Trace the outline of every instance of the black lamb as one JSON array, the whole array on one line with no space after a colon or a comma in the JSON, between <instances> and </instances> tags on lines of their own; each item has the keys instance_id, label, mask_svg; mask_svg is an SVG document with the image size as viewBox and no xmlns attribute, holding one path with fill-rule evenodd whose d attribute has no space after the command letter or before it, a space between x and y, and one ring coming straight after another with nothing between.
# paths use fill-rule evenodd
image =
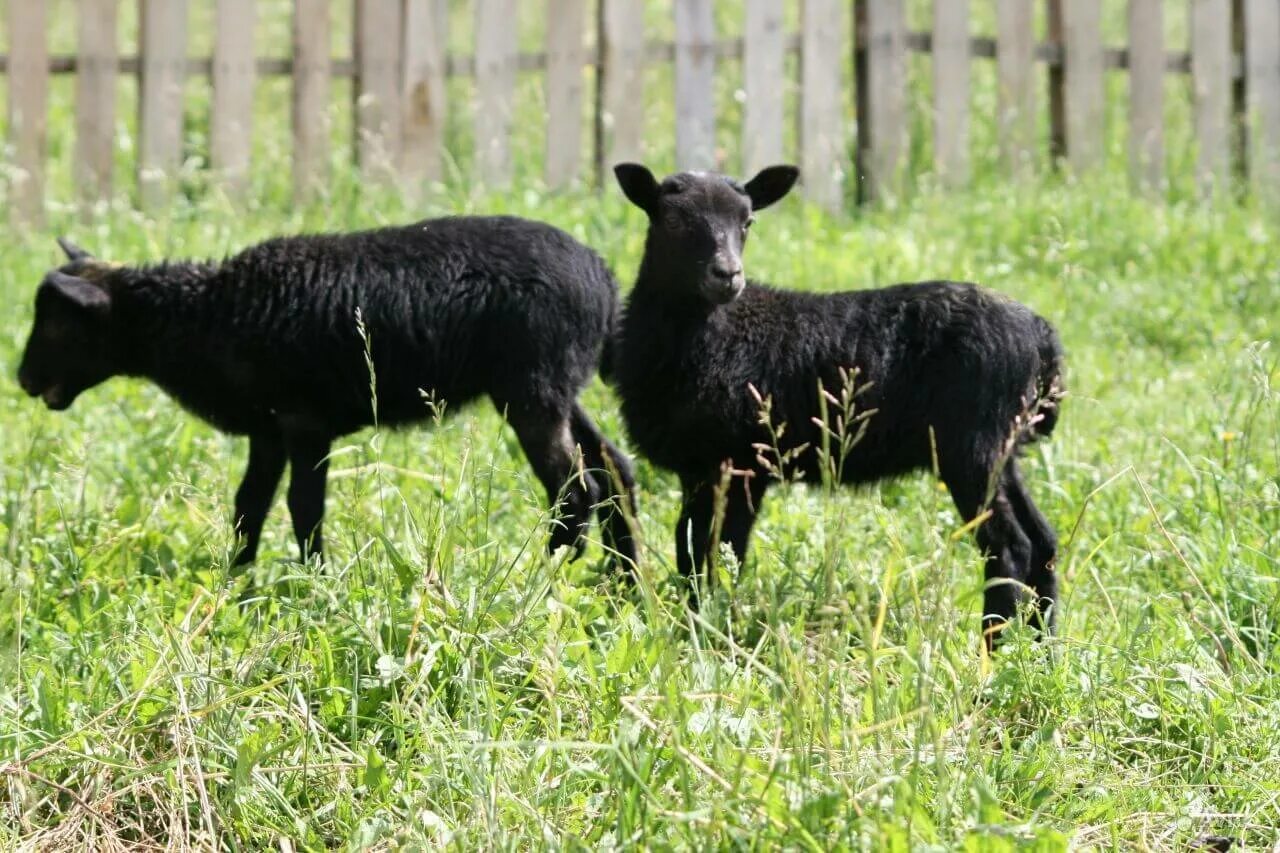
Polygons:
<instances>
[{"instance_id":1,"label":"black lamb","mask_svg":"<svg viewBox=\"0 0 1280 853\"><path fill-rule=\"evenodd\" d=\"M723 540L741 560L765 491L777 476L866 483L935 464L966 523L990 512L977 528L977 540L987 555L983 630L989 641L1014 616L1027 588L1034 594L1034 624L1050 630L1056 598L1054 531L1032 502L1013 458L1022 442L1051 433L1061 392L1062 349L1051 325L1020 304L971 284L941 281L824 295L775 289L745 280L741 256L754 213L784 197L799 176L794 166L768 167L744 185L715 173L680 173L660 182L642 165L619 164L614 171L627 198L649 215L648 234L636 283L624 311L615 359L624 420L639 452L680 478L684 500L676 531L678 567L690 577ZM859 385L854 404L868 419L843 425L849 431L866 430L833 472L837 417L851 392L850 381ZM786 424L778 441L761 420L765 409L772 424Z\"/></svg>"},{"instance_id":2,"label":"black lamb","mask_svg":"<svg viewBox=\"0 0 1280 853\"><path fill-rule=\"evenodd\" d=\"M621 558L633 561L636 553L621 504L630 500L630 461L604 438L577 402L577 394L595 373L617 317L617 283L599 255L555 227L512 217L453 217L357 233L284 237L268 240L220 263L181 261L134 268L105 263L60 239L69 262L47 274L37 290L34 323L18 375L22 388L57 411L67 408L80 393L118 374L152 379L183 406L223 431L250 437L247 471L234 499L239 565L255 559L262 527L287 461L292 469L287 502L303 558L321 554L327 459L333 440L375 422L389 427L425 420L444 403L447 411L485 394L504 412L557 512L548 548L581 544L593 510L599 510L605 542Z\"/></svg>"}]
</instances>

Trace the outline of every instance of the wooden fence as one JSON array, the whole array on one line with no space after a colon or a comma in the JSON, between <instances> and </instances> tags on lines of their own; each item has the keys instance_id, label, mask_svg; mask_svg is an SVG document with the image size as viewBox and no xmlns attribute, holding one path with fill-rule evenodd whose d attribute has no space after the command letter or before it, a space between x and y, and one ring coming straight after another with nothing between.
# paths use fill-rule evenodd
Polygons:
<instances>
[{"instance_id":1,"label":"wooden fence","mask_svg":"<svg viewBox=\"0 0 1280 853\"><path fill-rule=\"evenodd\" d=\"M1126 70L1130 91L1129 134L1133 181L1144 188L1162 184L1164 158L1164 74L1191 74L1198 178L1205 188L1225 184L1235 162L1254 189L1280 195L1280 0L1190 0L1188 49L1171 51L1163 40L1165 0L1128 0L1128 44L1105 46L1101 31L1102 0L978 0L995 3L996 38L971 36L971 0L934 0L931 31L909 31L904 0L804 0L799 32L788 32L778 0L745 0L742 38L717 37L712 0L670 0L676 37L671 43L646 38L643 0L545 0L545 50L520 53L514 24L518 0L473 0L475 43L470 55L447 51L449 0L333 0L355 3L353 59L331 57L331 0L294 0L291 57L256 58L253 45L254 0L196 0L216 3L213 55L187 57L188 0L139 0L139 55L118 54L118 0L78 0L78 52L50 56L46 0L8 0L9 53L0 62L9 84L10 206L20 218L37 219L43 213L49 75L75 74L74 183L87 201L111 195L118 76L138 76L137 180L143 206L163 205L183 155L183 81L190 75L208 75L212 84L208 161L234 192L244 189L250 167L254 85L264 75L292 77L292 170L299 197L325 181L331 137L328 113L333 77L353 77L357 161L368 176L427 181L442 176L447 77L473 79L475 179L496 187L511 181L511 121L518 72L544 74L546 116L545 181L556 188L578 179L589 152L598 178L608 163L639 156L646 127L642 91L646 63L674 63L676 165L702 169L715 165L715 67L726 58L742 58L744 171L780 160L799 160L810 200L830 209L840 209L855 175L858 197L873 199L897 193L909 140L907 58L912 51L932 54L934 160L940 178L953 186L969 180L971 62L975 58L996 60L1000 155L1013 173L1035 161L1037 109L1049 112L1051 154L1080 172L1095 167L1104 152L1104 71ZM799 55L799 152L784 151L784 80L788 54ZM1033 83L1037 62L1050 70L1044 104ZM1039 39L1034 31L1036 1L1047 4L1047 32Z\"/></svg>"}]
</instances>

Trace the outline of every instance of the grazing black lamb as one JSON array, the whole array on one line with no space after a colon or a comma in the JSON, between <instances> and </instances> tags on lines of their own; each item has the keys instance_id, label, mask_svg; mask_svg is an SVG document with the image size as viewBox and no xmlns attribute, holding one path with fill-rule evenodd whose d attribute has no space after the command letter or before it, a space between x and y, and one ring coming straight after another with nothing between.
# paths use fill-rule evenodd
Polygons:
<instances>
[{"instance_id":1,"label":"grazing black lamb","mask_svg":"<svg viewBox=\"0 0 1280 853\"><path fill-rule=\"evenodd\" d=\"M1036 625L1051 629L1056 595L1054 532L1028 496L1014 458L1020 443L1052 432L1061 391L1062 349L1051 325L1020 304L967 283L931 282L856 292L813 294L779 290L745 280L741 257L753 213L783 198L799 176L794 166L768 167L744 185L714 173L680 173L659 182L643 165L620 164L614 170L626 197L649 215L645 252L621 322L615 370L625 423L640 453L680 477L684 504L676 529L678 569L689 577L724 540L742 560L756 515L773 474L821 482L832 446L842 387L854 369L861 392L853 401L870 419L844 428L866 430L834 474L844 483L862 484L935 464L966 522L991 511L977 529L977 540L987 554L984 631L988 639L1014 615L1027 587L1035 593ZM778 444L760 419L764 398L772 424L786 424ZM819 383L832 397L820 398Z\"/></svg>"},{"instance_id":2,"label":"grazing black lamb","mask_svg":"<svg viewBox=\"0 0 1280 853\"><path fill-rule=\"evenodd\" d=\"M69 262L47 274L37 290L34 323L19 372L20 386L55 410L66 409L80 393L118 374L154 380L187 409L225 432L250 436L247 472L235 498L235 520L240 540L237 565L254 560L263 524L287 461L292 469L287 501L303 558L322 552L321 528L330 442L373 422L394 427L431 416L430 400L452 409L485 394L504 412L558 514L548 548L574 544L580 552L592 512L598 509L606 544L625 560L635 561L634 546L621 505L631 499L630 461L603 437L575 399L597 369L617 316L617 283L599 255L553 226L512 217L454 217L357 233L284 237L268 240L220 263L170 262L140 268L106 264L60 239Z\"/></svg>"}]
</instances>

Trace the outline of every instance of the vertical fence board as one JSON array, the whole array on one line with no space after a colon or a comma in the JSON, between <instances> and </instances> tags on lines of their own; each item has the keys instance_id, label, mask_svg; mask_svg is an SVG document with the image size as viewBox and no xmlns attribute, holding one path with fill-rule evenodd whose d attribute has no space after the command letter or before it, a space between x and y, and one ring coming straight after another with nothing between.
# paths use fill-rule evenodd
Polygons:
<instances>
[{"instance_id":1,"label":"vertical fence board","mask_svg":"<svg viewBox=\"0 0 1280 853\"><path fill-rule=\"evenodd\" d=\"M781 162L783 157L785 54L785 38L783 10L775 0L747 0L745 7L743 69L745 101L743 107L742 172L749 176L765 166Z\"/></svg>"},{"instance_id":2,"label":"vertical fence board","mask_svg":"<svg viewBox=\"0 0 1280 853\"><path fill-rule=\"evenodd\" d=\"M577 180L581 172L583 125L584 66L587 57L584 39L587 0L547 0L546 38L547 68L545 78L547 113L546 144L544 163L546 183L551 187L563 187Z\"/></svg>"},{"instance_id":3,"label":"vertical fence board","mask_svg":"<svg viewBox=\"0 0 1280 853\"><path fill-rule=\"evenodd\" d=\"M15 171L10 187L13 217L36 225L43 221L43 204L49 82L45 5L11 2L8 9L10 38L9 75L9 132Z\"/></svg>"},{"instance_id":4,"label":"vertical fence board","mask_svg":"<svg viewBox=\"0 0 1280 853\"><path fill-rule=\"evenodd\" d=\"M900 169L905 148L906 120L906 25L904 0L864 0L866 67L866 124L859 127L859 148L864 154L862 162L867 198L871 200L885 199L897 194Z\"/></svg>"},{"instance_id":5,"label":"vertical fence board","mask_svg":"<svg viewBox=\"0 0 1280 853\"><path fill-rule=\"evenodd\" d=\"M516 0L476 0L476 94L475 131L476 160L480 179L491 188L509 185L512 175L512 164L510 146L511 119L516 73L517 51Z\"/></svg>"},{"instance_id":6,"label":"vertical fence board","mask_svg":"<svg viewBox=\"0 0 1280 853\"><path fill-rule=\"evenodd\" d=\"M75 85L76 132L73 174L76 195L82 201L89 202L110 197L112 188L115 132L115 122L118 46L117 41L117 22L118 0L81 0L78 15L78 61Z\"/></svg>"},{"instance_id":7,"label":"vertical fence board","mask_svg":"<svg viewBox=\"0 0 1280 853\"><path fill-rule=\"evenodd\" d=\"M1163 179L1164 157L1163 127L1164 115L1164 78L1163 0L1130 0L1128 45L1129 53L1129 151L1131 179L1136 188L1151 190L1160 187Z\"/></svg>"},{"instance_id":8,"label":"vertical fence board","mask_svg":"<svg viewBox=\"0 0 1280 853\"><path fill-rule=\"evenodd\" d=\"M801 70L801 164L805 196L812 202L829 211L838 212L843 208L843 189L846 170L843 146L843 108L841 79L844 56L842 3L837 0L806 0L803 7Z\"/></svg>"},{"instance_id":9,"label":"vertical fence board","mask_svg":"<svg viewBox=\"0 0 1280 853\"><path fill-rule=\"evenodd\" d=\"M1103 46L1101 31L1101 0L1069 0L1063 6L1063 36L1065 71L1064 86L1067 158L1073 170L1082 172L1098 166L1102 158L1104 109Z\"/></svg>"},{"instance_id":10,"label":"vertical fence board","mask_svg":"<svg viewBox=\"0 0 1280 853\"><path fill-rule=\"evenodd\" d=\"M167 203L171 182L181 164L183 137L183 91L186 69L187 0L141 0L138 159L140 199L144 207L155 208Z\"/></svg>"},{"instance_id":11,"label":"vertical fence board","mask_svg":"<svg viewBox=\"0 0 1280 853\"><path fill-rule=\"evenodd\" d=\"M1055 168L1065 156L1067 152L1064 84L1065 74L1063 63L1050 65L1048 72L1049 150L1051 160ZM1046 0L1046 18L1047 40L1050 46L1062 50L1064 46L1063 0Z\"/></svg>"},{"instance_id":12,"label":"vertical fence board","mask_svg":"<svg viewBox=\"0 0 1280 853\"><path fill-rule=\"evenodd\" d=\"M969 113L970 91L969 0L934 0L932 41L934 90L934 167L945 184L955 186L966 184L969 174Z\"/></svg>"},{"instance_id":13,"label":"vertical fence board","mask_svg":"<svg viewBox=\"0 0 1280 853\"><path fill-rule=\"evenodd\" d=\"M354 58L356 63L355 116L357 160L363 174L369 178L388 180L399 165L401 137L401 108L400 85L402 75L401 60L401 0L357 0L355 26Z\"/></svg>"},{"instance_id":14,"label":"vertical fence board","mask_svg":"<svg viewBox=\"0 0 1280 853\"><path fill-rule=\"evenodd\" d=\"M996 9L997 19L997 107L1001 159L1012 173L1023 173L1029 168L1034 159L1036 126L1033 63L1034 53L1033 7L1031 0L998 0Z\"/></svg>"},{"instance_id":15,"label":"vertical fence board","mask_svg":"<svg viewBox=\"0 0 1280 853\"><path fill-rule=\"evenodd\" d=\"M676 165L683 170L710 170L715 168L714 55L713 51L714 33L712 0L681 0L674 5L675 40L675 67Z\"/></svg>"},{"instance_id":16,"label":"vertical fence board","mask_svg":"<svg viewBox=\"0 0 1280 853\"><path fill-rule=\"evenodd\" d=\"M293 174L294 197L300 200L308 196L326 180L330 139L329 113L331 92L330 65L330 24L328 0L295 0L293 26L293 85L292 96Z\"/></svg>"},{"instance_id":17,"label":"vertical fence board","mask_svg":"<svg viewBox=\"0 0 1280 853\"><path fill-rule=\"evenodd\" d=\"M1245 0L1244 34L1245 38L1245 78L1247 98L1249 148L1248 155L1249 174L1256 192L1268 201L1280 201L1280 4L1273 0Z\"/></svg>"},{"instance_id":18,"label":"vertical fence board","mask_svg":"<svg viewBox=\"0 0 1280 853\"><path fill-rule=\"evenodd\" d=\"M603 0L600 10L602 26L601 60L604 80L602 129L607 140L603 145L606 169L619 162L637 161L643 158L644 76L644 4L630 0Z\"/></svg>"},{"instance_id":19,"label":"vertical fence board","mask_svg":"<svg viewBox=\"0 0 1280 853\"><path fill-rule=\"evenodd\" d=\"M405 0L403 53L404 61L404 82L402 172L407 179L437 181L443 177L444 131L447 116L446 61L448 26L448 0Z\"/></svg>"},{"instance_id":20,"label":"vertical fence board","mask_svg":"<svg viewBox=\"0 0 1280 853\"><path fill-rule=\"evenodd\" d=\"M1209 191L1226 181L1229 167L1229 139L1231 96L1231 33L1229 0L1192 0L1189 27L1191 34L1192 80L1194 96L1194 122L1198 146L1197 179L1202 191Z\"/></svg>"},{"instance_id":21,"label":"vertical fence board","mask_svg":"<svg viewBox=\"0 0 1280 853\"><path fill-rule=\"evenodd\" d=\"M217 0L214 51L212 70L212 100L210 122L210 157L213 168L218 170L230 190L237 194L244 191L249 175L252 144L252 122L255 75L254 27L255 15L254 0Z\"/></svg>"}]
</instances>

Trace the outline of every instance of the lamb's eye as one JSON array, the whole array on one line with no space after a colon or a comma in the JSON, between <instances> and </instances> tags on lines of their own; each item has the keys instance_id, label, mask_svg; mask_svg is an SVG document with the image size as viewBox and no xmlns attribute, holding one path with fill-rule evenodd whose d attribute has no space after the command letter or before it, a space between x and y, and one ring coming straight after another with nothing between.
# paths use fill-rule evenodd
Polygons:
<instances>
[{"instance_id":1,"label":"lamb's eye","mask_svg":"<svg viewBox=\"0 0 1280 853\"><path fill-rule=\"evenodd\" d=\"M671 230L680 230L683 225L683 220L679 213L672 211L666 214L664 219L666 227Z\"/></svg>"},{"instance_id":2,"label":"lamb's eye","mask_svg":"<svg viewBox=\"0 0 1280 853\"><path fill-rule=\"evenodd\" d=\"M747 219L742 226L744 231L746 231L750 229L755 220L753 216Z\"/></svg>"}]
</instances>

